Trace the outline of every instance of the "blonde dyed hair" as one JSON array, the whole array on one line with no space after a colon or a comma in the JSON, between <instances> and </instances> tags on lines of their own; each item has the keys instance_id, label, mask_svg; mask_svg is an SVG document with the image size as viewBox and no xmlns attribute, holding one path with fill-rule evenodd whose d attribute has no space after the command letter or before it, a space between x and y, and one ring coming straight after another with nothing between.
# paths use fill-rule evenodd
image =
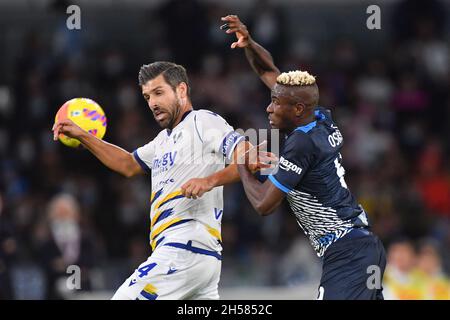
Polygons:
<instances>
[{"instance_id":1,"label":"blonde dyed hair","mask_svg":"<svg viewBox=\"0 0 450 320\"><path fill-rule=\"evenodd\" d=\"M316 83L316 78L310 74L306 71L294 70L296 71L291 71L282 73L277 77L276 82L279 84L293 86L305 86L312 85Z\"/></svg>"}]
</instances>

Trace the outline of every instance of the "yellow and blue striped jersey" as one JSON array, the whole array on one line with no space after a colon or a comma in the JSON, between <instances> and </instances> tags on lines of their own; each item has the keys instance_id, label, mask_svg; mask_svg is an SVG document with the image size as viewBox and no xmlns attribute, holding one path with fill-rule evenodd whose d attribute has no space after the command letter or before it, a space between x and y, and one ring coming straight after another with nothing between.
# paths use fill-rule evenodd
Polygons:
<instances>
[{"instance_id":1,"label":"yellow and blue striped jersey","mask_svg":"<svg viewBox=\"0 0 450 320\"><path fill-rule=\"evenodd\" d=\"M185 242L190 241L206 249L221 251L221 221L223 213L223 187L217 187L197 199L187 199L181 195L181 186L192 178L206 177L224 168L226 159L230 158L235 146L245 138L235 132L233 128L220 116L208 110L192 110L186 114L178 125L171 130L166 129L162 131L149 143L135 150L133 154L135 158L143 168L151 173L152 194L150 200L151 205L150 220L150 243L153 250L158 246L170 242Z\"/></svg>"}]
</instances>

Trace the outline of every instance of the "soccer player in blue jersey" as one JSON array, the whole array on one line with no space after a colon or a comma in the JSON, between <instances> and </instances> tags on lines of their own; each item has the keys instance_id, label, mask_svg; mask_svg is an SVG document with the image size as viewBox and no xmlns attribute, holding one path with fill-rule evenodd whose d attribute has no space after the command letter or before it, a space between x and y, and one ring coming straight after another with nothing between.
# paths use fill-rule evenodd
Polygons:
<instances>
[{"instance_id":1,"label":"soccer player in blue jersey","mask_svg":"<svg viewBox=\"0 0 450 320\"><path fill-rule=\"evenodd\" d=\"M345 170L342 165L341 149L344 141L341 133L332 118L329 110L319 106L319 91L315 78L306 72L296 71L281 73L274 63L270 53L252 39L245 25L234 14L222 18L227 33L236 35L237 41L232 44L232 48L244 48L246 56L253 69L271 90L271 102L266 110L272 127L278 129L285 134L285 142L280 154L278 168L263 184L243 165L238 165L240 176L248 199L259 214L264 216L272 213L286 197L298 223L323 261L323 270L319 290L318 299L383 299L381 284L386 262L384 247L378 237L371 232L366 213L350 191L344 179Z\"/></svg>"}]
</instances>

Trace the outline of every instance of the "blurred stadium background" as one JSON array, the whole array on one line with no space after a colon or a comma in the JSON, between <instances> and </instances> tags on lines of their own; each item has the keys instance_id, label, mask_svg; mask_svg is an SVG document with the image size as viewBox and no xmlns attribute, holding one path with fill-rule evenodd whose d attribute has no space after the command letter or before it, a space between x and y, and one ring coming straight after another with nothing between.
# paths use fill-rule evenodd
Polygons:
<instances>
[{"instance_id":1,"label":"blurred stadium background","mask_svg":"<svg viewBox=\"0 0 450 320\"><path fill-rule=\"evenodd\" d=\"M381 30L368 30L366 8L372 1L331 0L299 1L136 0L122 1L0 1L0 299L107 299L150 252L147 243L150 184L147 176L128 180L106 169L87 151L70 149L52 140L51 128L56 111L66 100L79 96L93 98L103 107L108 117L108 128L105 139L130 151L152 139L159 130L138 90L137 75L140 65L157 60L170 60L186 66L191 80L194 107L215 109L237 128L268 128L265 111L270 94L251 71L242 51L229 49L231 38L219 30L221 15L237 13L247 25L254 38L272 52L277 65L284 71L303 67L317 76L323 106L331 107L345 139L343 155L347 184L369 213L375 231L388 249L388 266L385 285L387 299L449 299L450 245L450 94L450 2L405 0L375 1L381 8ZM223 299L315 299L321 270L321 264L286 206L270 217L260 218L251 208L239 183L226 188L223 223L224 255L220 292ZM66 266L72 264L81 266L82 289L74 292L65 290ZM66 8L70 3L81 6L81 30L71 31L66 28Z\"/></svg>"}]
</instances>

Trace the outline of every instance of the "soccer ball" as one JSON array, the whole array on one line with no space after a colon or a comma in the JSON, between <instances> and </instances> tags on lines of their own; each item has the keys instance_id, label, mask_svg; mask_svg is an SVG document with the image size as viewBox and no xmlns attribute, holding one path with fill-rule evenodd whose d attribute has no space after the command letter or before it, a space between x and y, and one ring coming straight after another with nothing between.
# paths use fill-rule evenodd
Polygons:
<instances>
[{"instance_id":1,"label":"soccer ball","mask_svg":"<svg viewBox=\"0 0 450 320\"><path fill-rule=\"evenodd\" d=\"M66 119L70 119L81 128L100 139L102 139L106 133L107 121L104 111L95 101L87 98L74 98L63 104L58 111L55 118L55 122ZM80 144L79 140L69 137L61 133L58 138L65 145L74 148L78 147Z\"/></svg>"}]
</instances>

